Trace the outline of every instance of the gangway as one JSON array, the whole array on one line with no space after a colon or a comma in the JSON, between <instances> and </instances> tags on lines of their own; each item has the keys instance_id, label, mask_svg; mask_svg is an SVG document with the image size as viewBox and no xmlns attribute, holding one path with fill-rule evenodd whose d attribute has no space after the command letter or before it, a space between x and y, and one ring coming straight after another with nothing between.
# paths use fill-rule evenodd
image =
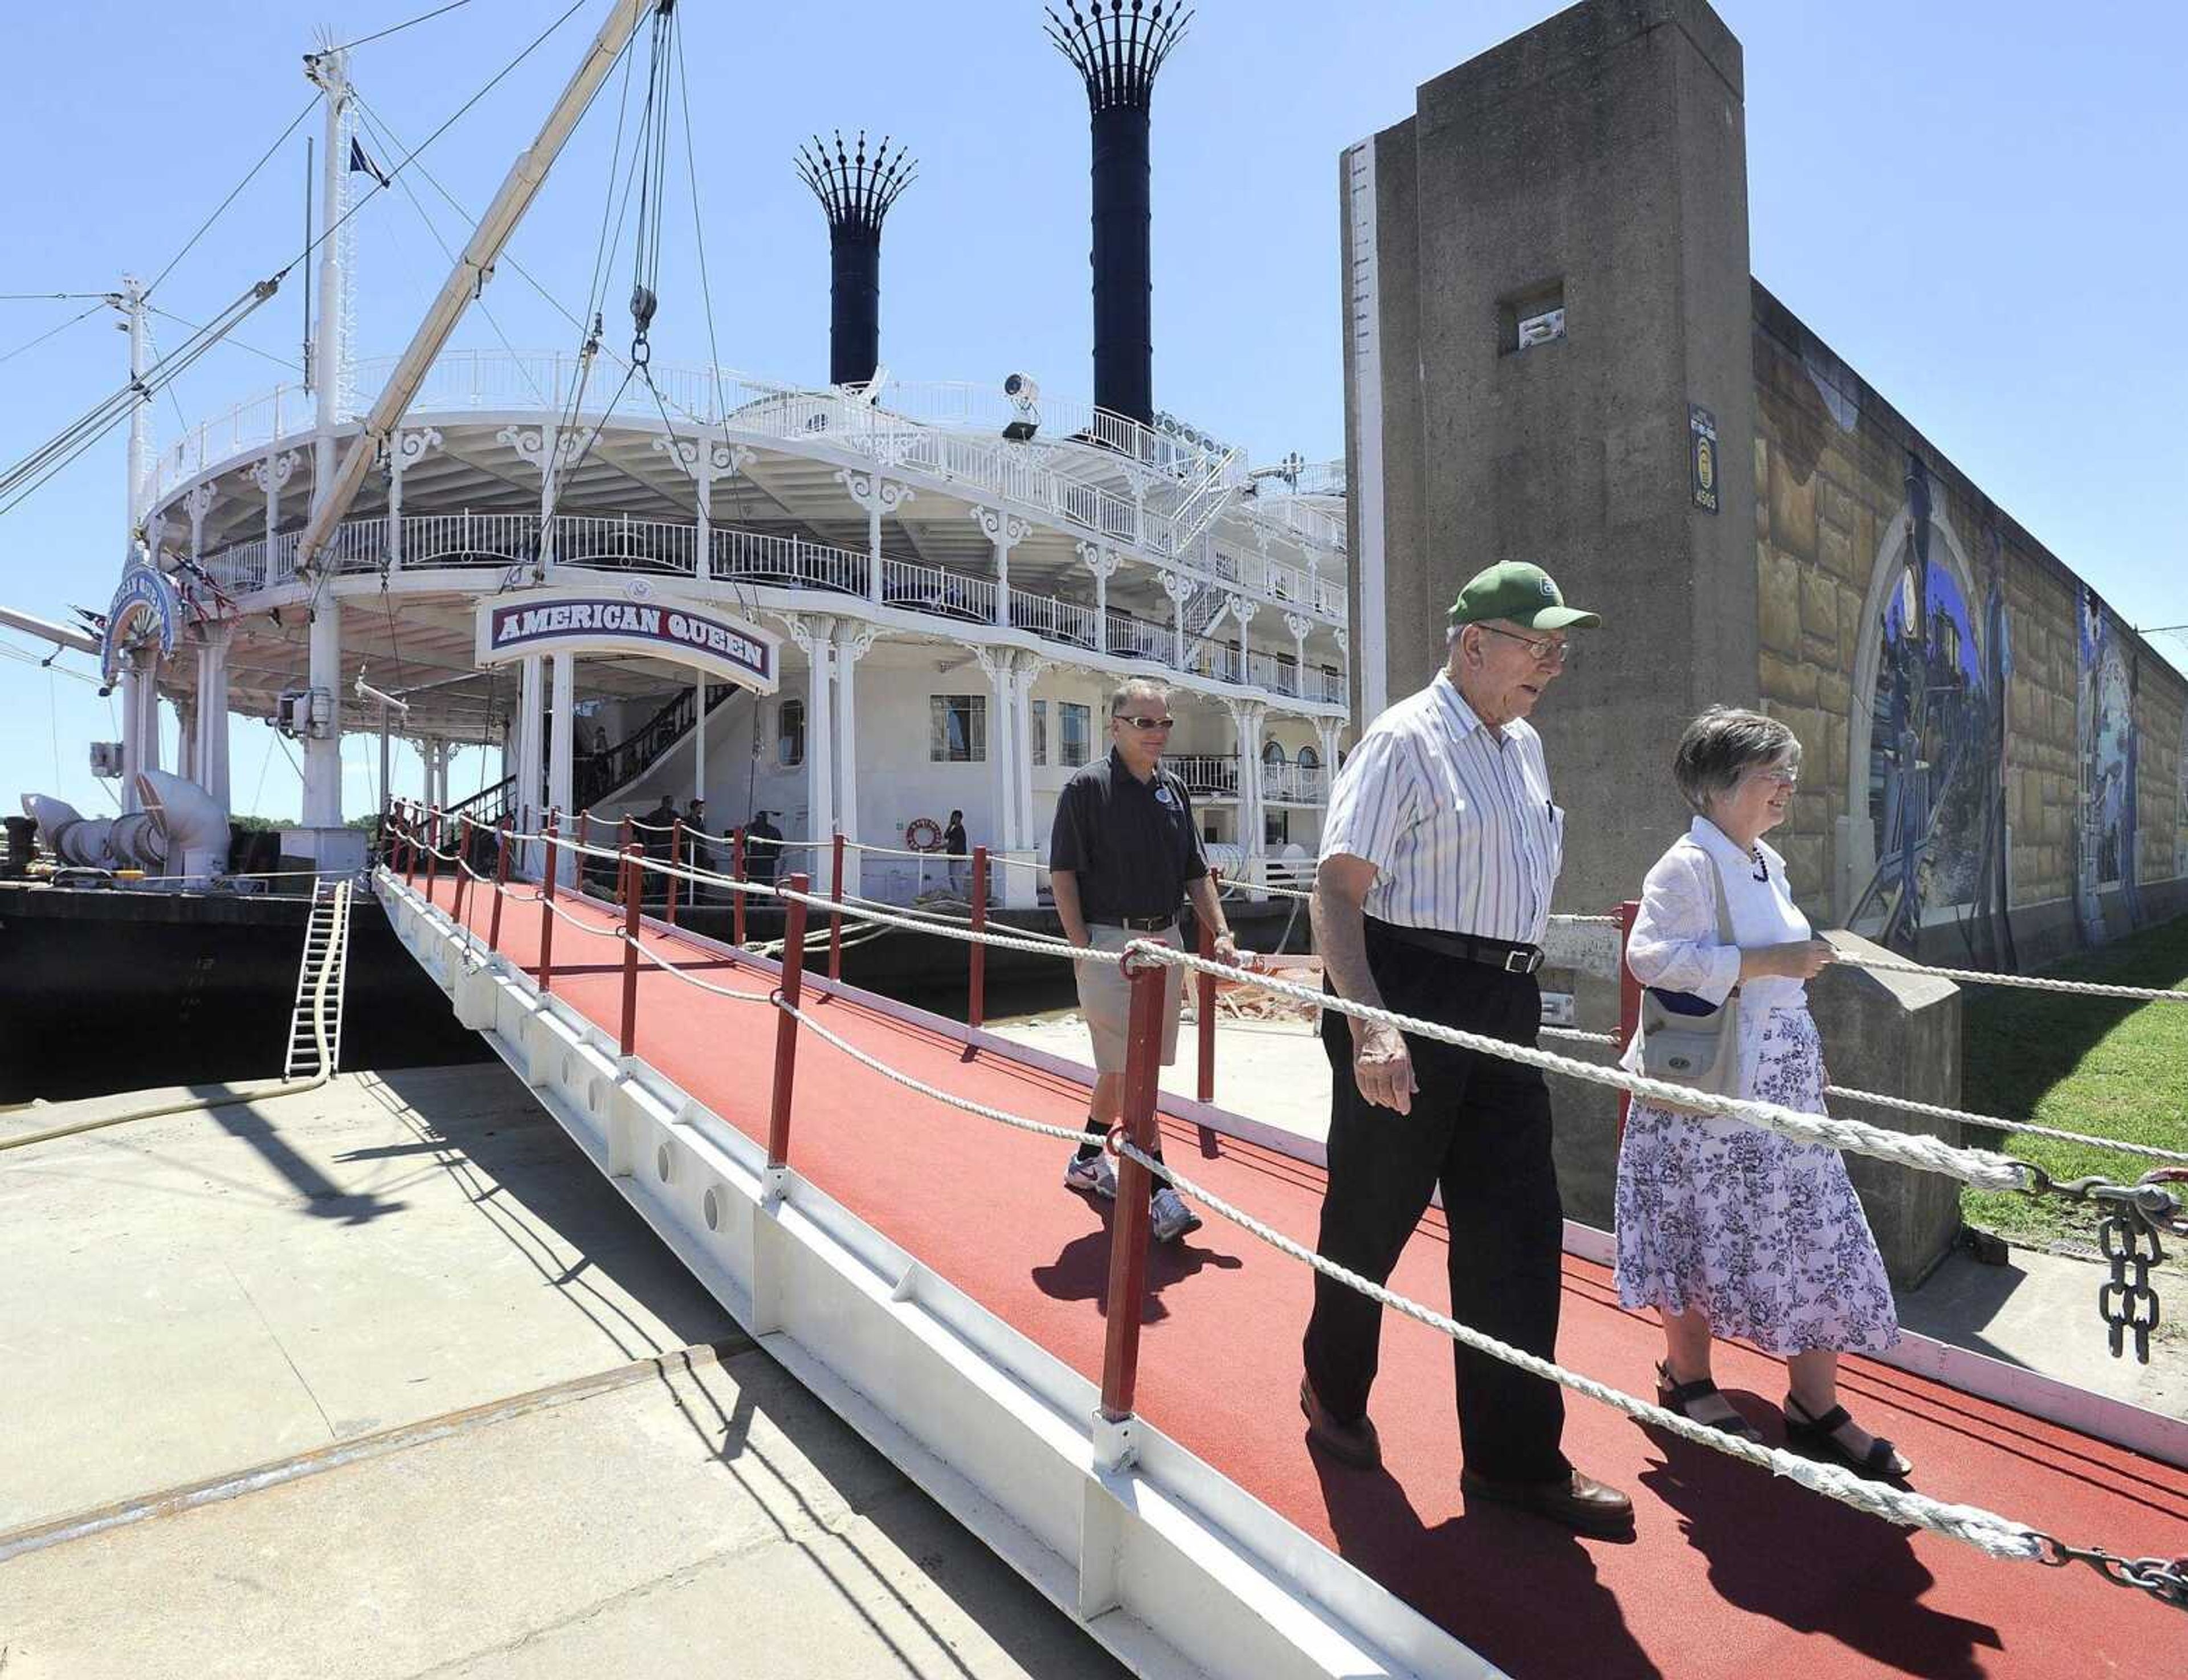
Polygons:
<instances>
[{"instance_id":1,"label":"gangway","mask_svg":"<svg viewBox=\"0 0 2188 1680\"><path fill-rule=\"evenodd\" d=\"M352 889L350 881L317 880L302 953L284 1069L285 1081L308 1080L331 1074L338 1068Z\"/></svg>"},{"instance_id":2,"label":"gangway","mask_svg":"<svg viewBox=\"0 0 2188 1680\"><path fill-rule=\"evenodd\" d=\"M1706 1680L1797 1668L1813 1680L1890 1673L2011 1677L2175 1674L2182 1597L2171 1556L2188 1527L2188 1432L2180 1423L1911 1335L1890 1361L1849 1356L1843 1376L1864 1412L1918 1460L1926 1519L1817 1499L1795 1456L1765 1447L1768 1475L1680 1437L1617 1388L1646 1387L1655 1332L1619 1305L1598 1234L1568 1226L1559 1350L1604 1404L1569 1407L1566 1442L1576 1463L1635 1493L1641 1516L1633 1541L1582 1543L1549 1525L1459 1498L1448 1340L1390 1322L1376 1407L1386 1468L1362 1474L1314 1456L1301 1439L1298 1341L1322 1178L1318 1150L1238 1115L1164 1095L1157 1119L1210 1223L1191 1243L1158 1254L1113 1237L1112 1214L1061 1190L1060 1146L1078 1137L1087 1097L1083 1071L956 1023L670 926L643 912L644 853L552 842L550 852L617 860L627 872L620 905L543 878L505 886L413 833L373 882L399 939L663 1241L782 1365L1136 1672L1245 1677L1593 1674ZM1414 1303L1437 1294L1447 1243L1433 1209L1390 1283ZM1960 1542L1927 1526L1943 1518L2047 1542L2048 1551ZM1723 1379L1758 1388L1783 1367L1728 1345ZM781 894L797 933L811 899L796 876ZM1134 984L1154 1022L1159 983Z\"/></svg>"}]
</instances>

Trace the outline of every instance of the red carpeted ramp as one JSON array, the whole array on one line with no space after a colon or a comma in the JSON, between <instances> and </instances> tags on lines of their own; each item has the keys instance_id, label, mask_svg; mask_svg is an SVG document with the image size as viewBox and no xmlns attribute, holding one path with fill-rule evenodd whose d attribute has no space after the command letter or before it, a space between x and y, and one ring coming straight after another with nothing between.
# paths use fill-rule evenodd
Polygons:
<instances>
[{"instance_id":1,"label":"red carpeted ramp","mask_svg":"<svg viewBox=\"0 0 2188 1680\"><path fill-rule=\"evenodd\" d=\"M1630 1543L1580 1540L1529 1517L1460 1500L1451 1348L1441 1335L1389 1314L1373 1412L1386 1450L1382 1471L1351 1470L1308 1451L1295 1399L1311 1272L1212 1214L1203 1231L1150 1259L1136 1406L1145 1421L1508 1674L1530 1677L1965 1676L2177 1676L2188 1672L2188 1615L2084 1568L1996 1560L1945 1537L1903 1531L1569 1395L1566 1449L1576 1464L1635 1496L1638 1532ZM1103 1356L1108 1209L1061 1187L1064 1148L914 1093L805 1032L798 1046L789 1164L797 1174L1059 1361L1097 1381ZM1918 1491L1990 1509L2069 1542L2168 1558L2188 1549L2188 1472L1873 1361L1850 1357L1843 1378L1850 1407L1914 1462ZM768 1003L713 996L644 961L638 970L635 1057L750 1139L765 1137L778 1014ZM1082 1123L1086 1087L950 1023L809 980L806 1006L815 1019L896 1070L962 1097L1060 1126ZM1175 1166L1300 1242L1314 1241L1322 1175L1300 1160L1227 1136L1208 1155L1193 1125L1165 1119L1165 1153ZM1650 1395L1659 1339L1652 1321L1621 1310L1605 1269L1568 1256L1559 1360L1630 1393ZM623 948L565 923L555 929L553 995L612 1034L623 1021ZM766 993L772 967L649 924L647 947L710 984ZM1728 1347L1719 1380L1778 1446L1782 1366ZM1391 1282L1394 1290L1435 1307L1444 1304L1442 1228L1432 1209ZM510 898L499 944L512 964L537 966L541 910ZM570 915L606 933L614 925L605 906L563 900ZM474 892L463 921L482 935L492 895Z\"/></svg>"}]
</instances>

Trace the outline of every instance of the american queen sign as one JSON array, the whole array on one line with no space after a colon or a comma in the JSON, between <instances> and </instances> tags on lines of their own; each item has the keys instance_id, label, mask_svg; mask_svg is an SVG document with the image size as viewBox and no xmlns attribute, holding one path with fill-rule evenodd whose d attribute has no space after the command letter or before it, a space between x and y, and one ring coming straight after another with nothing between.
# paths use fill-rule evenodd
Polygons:
<instances>
[{"instance_id":1,"label":"american queen sign","mask_svg":"<svg viewBox=\"0 0 2188 1680\"><path fill-rule=\"evenodd\" d=\"M644 656L700 669L765 695L778 688L780 638L744 620L696 603L654 595L641 584L625 595L578 589L545 589L482 600L477 612L477 659L482 668L557 653L613 657Z\"/></svg>"}]
</instances>

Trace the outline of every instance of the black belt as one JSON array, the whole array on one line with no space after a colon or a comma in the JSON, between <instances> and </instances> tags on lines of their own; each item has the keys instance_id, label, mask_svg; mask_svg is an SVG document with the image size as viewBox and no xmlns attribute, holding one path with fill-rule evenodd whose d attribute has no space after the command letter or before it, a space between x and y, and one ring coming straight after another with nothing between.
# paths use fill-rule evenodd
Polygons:
<instances>
[{"instance_id":1,"label":"black belt","mask_svg":"<svg viewBox=\"0 0 2188 1680\"><path fill-rule=\"evenodd\" d=\"M1139 916L1098 914L1088 916L1089 923L1118 927L1129 930L1150 932L1163 930L1173 925L1178 918L1175 914L1165 916Z\"/></svg>"},{"instance_id":2,"label":"black belt","mask_svg":"<svg viewBox=\"0 0 2188 1680\"><path fill-rule=\"evenodd\" d=\"M1544 954L1539 946L1473 935L1384 922L1380 925L1390 937L1401 942L1516 974L1532 975L1542 966Z\"/></svg>"}]
</instances>

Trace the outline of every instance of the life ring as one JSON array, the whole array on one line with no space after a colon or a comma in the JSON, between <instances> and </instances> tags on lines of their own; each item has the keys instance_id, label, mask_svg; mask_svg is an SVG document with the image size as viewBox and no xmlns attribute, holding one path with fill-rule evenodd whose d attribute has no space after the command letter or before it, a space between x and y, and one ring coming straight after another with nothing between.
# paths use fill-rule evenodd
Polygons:
<instances>
[{"instance_id":1,"label":"life ring","mask_svg":"<svg viewBox=\"0 0 2188 1680\"><path fill-rule=\"evenodd\" d=\"M944 832L940 825L933 818L921 817L910 820L905 826L904 838L906 848L914 851L933 852L942 850L944 844Z\"/></svg>"}]
</instances>

